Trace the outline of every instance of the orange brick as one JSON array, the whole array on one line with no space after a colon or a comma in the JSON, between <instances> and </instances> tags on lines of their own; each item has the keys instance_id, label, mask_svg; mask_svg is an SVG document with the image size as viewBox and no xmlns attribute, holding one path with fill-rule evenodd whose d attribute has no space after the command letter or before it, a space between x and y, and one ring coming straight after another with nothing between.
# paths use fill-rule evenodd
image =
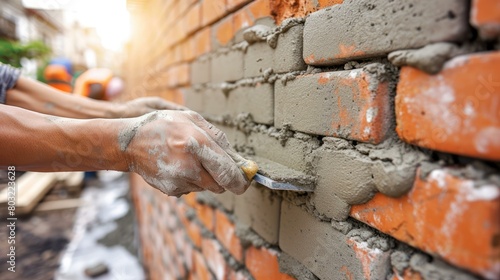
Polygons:
<instances>
[{"instance_id":1,"label":"orange brick","mask_svg":"<svg viewBox=\"0 0 500 280\"><path fill-rule=\"evenodd\" d=\"M210 51L211 51L211 43L210 32L211 32L209 27L207 27L195 33L196 51L196 56L199 56Z\"/></svg>"},{"instance_id":2,"label":"orange brick","mask_svg":"<svg viewBox=\"0 0 500 280\"><path fill-rule=\"evenodd\" d=\"M184 61L189 62L193 61L196 57L195 51L196 49L195 43L194 36L191 36L184 41L181 47L182 49L182 53L183 59Z\"/></svg>"},{"instance_id":3,"label":"orange brick","mask_svg":"<svg viewBox=\"0 0 500 280\"><path fill-rule=\"evenodd\" d=\"M367 242L360 242L352 238L348 238L347 243L351 247L355 254L357 259L360 261L363 272L364 278L366 280L370 280L381 279L385 277L388 273L386 265L390 261L390 257L391 251L383 251L379 249L368 248ZM347 266L341 268L341 271L345 272L347 276L351 273ZM349 276L352 277L352 274Z\"/></svg>"},{"instance_id":4,"label":"orange brick","mask_svg":"<svg viewBox=\"0 0 500 280\"><path fill-rule=\"evenodd\" d=\"M496 0L472 0L471 23L472 25L479 29L480 36L486 39L492 39L496 37L500 36L500 1Z\"/></svg>"},{"instance_id":5,"label":"orange brick","mask_svg":"<svg viewBox=\"0 0 500 280\"><path fill-rule=\"evenodd\" d=\"M500 96L500 52L489 52L458 57L447 62L441 72L435 75L431 75L411 67L405 67L401 70L400 79L397 89L396 104L397 132L404 141L426 148L457 154L494 160L500 160Z\"/></svg>"},{"instance_id":6,"label":"orange brick","mask_svg":"<svg viewBox=\"0 0 500 280\"><path fill-rule=\"evenodd\" d=\"M422 276L417 272L413 271L414 270L407 268L409 269L404 270L404 271L403 275L401 275L395 271L394 271L393 275L392 280L423 280Z\"/></svg>"},{"instance_id":7,"label":"orange brick","mask_svg":"<svg viewBox=\"0 0 500 280\"><path fill-rule=\"evenodd\" d=\"M197 251L192 251L194 252L192 255L193 260L192 261L193 265L192 272L192 279L199 280L210 280L211 276L202 254Z\"/></svg>"},{"instance_id":8,"label":"orange brick","mask_svg":"<svg viewBox=\"0 0 500 280\"><path fill-rule=\"evenodd\" d=\"M201 24L201 3L197 3L190 8L186 16L187 32L190 33L200 28Z\"/></svg>"},{"instance_id":9,"label":"orange brick","mask_svg":"<svg viewBox=\"0 0 500 280\"><path fill-rule=\"evenodd\" d=\"M184 100L183 95L181 91L176 89L172 89L168 90L164 90L159 96L169 101L173 102L177 104L183 105L184 104Z\"/></svg>"},{"instance_id":10,"label":"orange brick","mask_svg":"<svg viewBox=\"0 0 500 280\"><path fill-rule=\"evenodd\" d=\"M217 279L227 279L230 269L229 265L226 262L224 257L220 251L221 247L216 240L212 239L202 239L202 252L205 259L209 268L215 275Z\"/></svg>"},{"instance_id":11,"label":"orange brick","mask_svg":"<svg viewBox=\"0 0 500 280\"><path fill-rule=\"evenodd\" d=\"M196 194L197 193L193 192L183 196L182 197L186 204L194 208L197 204L196 198Z\"/></svg>"},{"instance_id":12,"label":"orange brick","mask_svg":"<svg viewBox=\"0 0 500 280\"><path fill-rule=\"evenodd\" d=\"M219 22L213 27L212 31L215 32L215 37L217 41L217 43L221 46L225 46L230 42L234 35L233 22L233 17L231 16L227 16L227 17L223 19Z\"/></svg>"},{"instance_id":13,"label":"orange brick","mask_svg":"<svg viewBox=\"0 0 500 280\"><path fill-rule=\"evenodd\" d=\"M227 10L233 10L242 6L252 1L253 0L227 0Z\"/></svg>"},{"instance_id":14,"label":"orange brick","mask_svg":"<svg viewBox=\"0 0 500 280\"><path fill-rule=\"evenodd\" d=\"M225 13L226 11L226 0L205 0L203 1L202 2L201 10L202 16L202 26L205 26L210 24L221 18Z\"/></svg>"},{"instance_id":15,"label":"orange brick","mask_svg":"<svg viewBox=\"0 0 500 280\"><path fill-rule=\"evenodd\" d=\"M271 15L270 2L270 0L256 0L252 2L252 3L245 7L246 9L248 6L248 10L254 20L261 18L266 17Z\"/></svg>"},{"instance_id":16,"label":"orange brick","mask_svg":"<svg viewBox=\"0 0 500 280\"><path fill-rule=\"evenodd\" d=\"M209 230L213 232L215 224L214 221L215 216L214 215L214 211L211 207L204 204L197 204L195 208L198 217L204 226Z\"/></svg>"},{"instance_id":17,"label":"orange brick","mask_svg":"<svg viewBox=\"0 0 500 280\"><path fill-rule=\"evenodd\" d=\"M324 8L338 4L342 4L343 2L343 0L318 0L318 8Z\"/></svg>"},{"instance_id":18,"label":"orange brick","mask_svg":"<svg viewBox=\"0 0 500 280\"><path fill-rule=\"evenodd\" d=\"M270 279L283 280L290 280L295 278L287 274L281 273L279 270L278 257L278 252L274 250L265 248L258 248L251 246L246 250L245 255L245 264L247 268L252 275L256 280L266 280Z\"/></svg>"},{"instance_id":19,"label":"orange brick","mask_svg":"<svg viewBox=\"0 0 500 280\"><path fill-rule=\"evenodd\" d=\"M234 272L236 271L230 270L228 274L228 276L227 280L248 280L250 279L246 276L240 271Z\"/></svg>"},{"instance_id":20,"label":"orange brick","mask_svg":"<svg viewBox=\"0 0 500 280\"><path fill-rule=\"evenodd\" d=\"M188 235L190 239L196 247L201 248L202 235L201 234L201 228L195 222L187 220L187 223L184 219L183 223L186 229L187 235Z\"/></svg>"},{"instance_id":21,"label":"orange brick","mask_svg":"<svg viewBox=\"0 0 500 280\"><path fill-rule=\"evenodd\" d=\"M372 200L365 204L352 206L351 216L377 229L426 252L436 255L451 263L487 277L498 276L500 272L500 247L497 242L500 235L500 195L498 186L484 186L480 188L476 188L473 181L457 177L451 174L452 169L439 169L431 172L427 178L421 179L419 169L413 189L407 194L399 198L391 198L378 193Z\"/></svg>"},{"instance_id":22,"label":"orange brick","mask_svg":"<svg viewBox=\"0 0 500 280\"><path fill-rule=\"evenodd\" d=\"M231 254L237 261L242 262L243 258L243 251L239 237L235 233L235 226L222 211L216 210L216 223L215 234L217 238L222 244Z\"/></svg>"},{"instance_id":23,"label":"orange brick","mask_svg":"<svg viewBox=\"0 0 500 280\"><path fill-rule=\"evenodd\" d=\"M254 21L249 12L248 9L242 9L233 14L233 29L237 31L243 28L246 28L253 25Z\"/></svg>"}]
</instances>

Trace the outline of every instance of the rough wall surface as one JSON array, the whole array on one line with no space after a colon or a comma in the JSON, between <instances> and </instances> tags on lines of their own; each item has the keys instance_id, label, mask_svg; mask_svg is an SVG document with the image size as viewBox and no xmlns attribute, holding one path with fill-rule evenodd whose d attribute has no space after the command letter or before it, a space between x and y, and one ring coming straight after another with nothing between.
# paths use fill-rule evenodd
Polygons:
<instances>
[{"instance_id":1,"label":"rough wall surface","mask_svg":"<svg viewBox=\"0 0 500 280\"><path fill-rule=\"evenodd\" d=\"M127 97L158 96L180 103L198 112L225 132L230 142L237 151L257 161L266 175L315 189L313 193L276 192L254 183L244 195L193 193L179 198L167 197L150 187L136 175L132 175L133 194L139 220L144 262L152 279L500 279L500 7L497 0L422 0L416 1L370 0L153 0L128 2L135 25L126 68L128 88Z\"/></svg>"}]
</instances>

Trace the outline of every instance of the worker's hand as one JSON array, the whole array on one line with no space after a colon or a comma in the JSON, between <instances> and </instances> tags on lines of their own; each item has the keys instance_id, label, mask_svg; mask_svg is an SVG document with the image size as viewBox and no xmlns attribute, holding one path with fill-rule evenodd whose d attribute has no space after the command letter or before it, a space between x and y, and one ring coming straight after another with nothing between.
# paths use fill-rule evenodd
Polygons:
<instances>
[{"instance_id":1,"label":"worker's hand","mask_svg":"<svg viewBox=\"0 0 500 280\"><path fill-rule=\"evenodd\" d=\"M130 171L140 174L148 183L169 195L179 196L190 192L207 190L217 193L221 193L227 190L240 195L248 188L249 182L235 162L224 150L229 148L229 144L224 134L193 111L157 111L138 118L131 119L131 124L119 136L121 150L125 152Z\"/></svg>"},{"instance_id":2,"label":"worker's hand","mask_svg":"<svg viewBox=\"0 0 500 280\"><path fill-rule=\"evenodd\" d=\"M142 97L121 104L117 104L118 108L118 113L117 117L127 118L141 116L148 113L160 110L187 110L187 108L177 104L165 100L159 97Z\"/></svg>"}]
</instances>

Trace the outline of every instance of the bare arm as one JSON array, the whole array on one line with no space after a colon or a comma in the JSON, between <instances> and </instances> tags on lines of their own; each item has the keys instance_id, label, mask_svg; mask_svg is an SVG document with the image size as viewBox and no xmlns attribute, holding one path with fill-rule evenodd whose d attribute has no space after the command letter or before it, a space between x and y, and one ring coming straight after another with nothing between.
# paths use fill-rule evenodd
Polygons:
<instances>
[{"instance_id":1,"label":"bare arm","mask_svg":"<svg viewBox=\"0 0 500 280\"><path fill-rule=\"evenodd\" d=\"M14 164L18 170L47 171L112 170L137 172L150 184L169 195L178 195L195 191L208 190L219 193L228 190L239 194L244 192L250 183L244 174L225 151L229 146L224 134L203 119L200 115L190 111L159 111L150 113L140 117L121 119L98 119L84 120L63 118L41 114L11 106L0 105L0 169Z\"/></svg>"},{"instance_id":2,"label":"bare arm","mask_svg":"<svg viewBox=\"0 0 500 280\"><path fill-rule=\"evenodd\" d=\"M142 115L157 110L163 110L167 109L171 110L184 109L183 107L156 97L141 98L125 103L116 103L96 100L75 95L71 95L34 80L20 76L15 87L7 91L7 95L6 104L50 115L72 118L84 119L87 118L106 118L133 117Z\"/></svg>"},{"instance_id":3,"label":"bare arm","mask_svg":"<svg viewBox=\"0 0 500 280\"><path fill-rule=\"evenodd\" d=\"M105 120L100 119L84 120L61 118L42 114L10 106L0 105L0 123L2 127L0 134L0 142L2 146L0 150L0 168L12 165L21 170L40 171L67 171L90 170L104 170L108 169L124 171L129 171L124 155L118 148L118 131L127 125L124 120Z\"/></svg>"}]
</instances>

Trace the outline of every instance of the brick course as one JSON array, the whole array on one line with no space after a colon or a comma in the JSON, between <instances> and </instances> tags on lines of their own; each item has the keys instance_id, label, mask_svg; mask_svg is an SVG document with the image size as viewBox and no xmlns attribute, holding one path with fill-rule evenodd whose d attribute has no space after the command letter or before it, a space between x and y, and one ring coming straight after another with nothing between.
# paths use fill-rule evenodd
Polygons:
<instances>
[{"instance_id":1,"label":"brick course","mask_svg":"<svg viewBox=\"0 0 500 280\"><path fill-rule=\"evenodd\" d=\"M500 14L496 0L397 1L377 0L211 0L167 1L151 0L138 4L141 8L131 10L135 25L123 70L128 89L124 99L146 96L158 96L187 106L199 112L226 133L232 147L258 161L264 169L272 165L288 176L315 179L315 192L311 194L269 191L255 184L242 196L230 193L205 195L189 194L179 199L167 197L146 185L137 175L130 176L145 266L151 279L341 279L498 279L499 191L500 181L498 134L500 115L498 93ZM435 42L455 43L457 53L444 53L445 58L421 57L419 63L436 63L440 60L448 60L440 72L430 75L402 63L401 69L391 65L386 56L391 51L420 48ZM251 43L243 33L255 24L266 26L270 31ZM302 274L285 265L282 256L289 256L298 262Z\"/></svg>"}]
</instances>

